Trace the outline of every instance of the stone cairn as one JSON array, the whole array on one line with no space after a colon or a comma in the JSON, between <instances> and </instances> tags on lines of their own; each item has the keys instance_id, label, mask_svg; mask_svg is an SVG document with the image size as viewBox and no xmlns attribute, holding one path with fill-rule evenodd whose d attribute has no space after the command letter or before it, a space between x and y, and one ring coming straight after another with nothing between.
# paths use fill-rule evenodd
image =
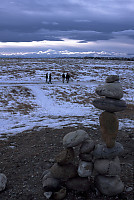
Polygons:
<instances>
[{"instance_id":1,"label":"stone cairn","mask_svg":"<svg viewBox=\"0 0 134 200\"><path fill-rule=\"evenodd\" d=\"M96 92L99 96L103 96L93 101L93 104L95 107L105 111L100 114L100 119L99 117L101 132L102 139L104 142L104 144L98 144L95 149L94 152L94 156L96 159L94 163L94 169L100 174L95 177L96 186L101 193L105 195L112 196L118 194L122 192L124 188L124 185L119 176L121 171L120 162L118 156L122 154L124 149L123 150L123 146L119 143L115 141L117 136L119 123L116 115L115 112L122 111L126 108L126 104L124 100L120 100L123 96L123 91L120 83L119 82L119 76L115 75L112 75L107 77L105 85L101 85L96 88Z\"/></svg>"},{"instance_id":2,"label":"stone cairn","mask_svg":"<svg viewBox=\"0 0 134 200\"><path fill-rule=\"evenodd\" d=\"M115 142L118 130L118 120L115 112L124 110L126 107L126 103L121 99L123 95L123 91L121 86L119 82L119 78L117 75L113 75L106 78L106 83L102 86L97 86L96 93L101 96L105 96L105 98L100 98L93 101L94 106L100 109L105 110L100 116L100 125L102 134L102 138L105 144L95 144L93 140L91 140L88 133L83 130L77 130L73 132L66 134L63 138L63 144L64 150L62 151L56 156L54 165L43 173L42 184L43 184L44 194L47 199L51 198L56 199L63 199L66 195L67 189L76 191L81 192L89 191L91 186L91 181L93 178L95 187L103 194L108 196L112 196L116 195L120 193L124 190L124 185L119 176L121 171L120 162L118 156L122 154L124 149L121 143ZM77 165L75 161L76 156L75 147L77 146L79 147L78 160Z\"/></svg>"}]
</instances>

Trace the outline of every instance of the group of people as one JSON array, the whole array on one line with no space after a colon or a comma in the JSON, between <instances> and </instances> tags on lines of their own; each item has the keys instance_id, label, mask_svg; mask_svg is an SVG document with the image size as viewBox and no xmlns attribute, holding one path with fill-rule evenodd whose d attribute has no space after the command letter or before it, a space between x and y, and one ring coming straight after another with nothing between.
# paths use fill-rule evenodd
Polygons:
<instances>
[{"instance_id":1,"label":"group of people","mask_svg":"<svg viewBox=\"0 0 134 200\"><path fill-rule=\"evenodd\" d=\"M69 82L70 76L68 72L65 76L64 72L62 75L62 82L64 83L66 77L67 84Z\"/></svg>"},{"instance_id":2,"label":"group of people","mask_svg":"<svg viewBox=\"0 0 134 200\"><path fill-rule=\"evenodd\" d=\"M65 73L63 73L62 76L62 81L64 84L66 78L67 83L69 83L70 76L68 72L65 76ZM50 72L48 76L48 73L46 73L46 83L51 83L51 74Z\"/></svg>"}]
</instances>

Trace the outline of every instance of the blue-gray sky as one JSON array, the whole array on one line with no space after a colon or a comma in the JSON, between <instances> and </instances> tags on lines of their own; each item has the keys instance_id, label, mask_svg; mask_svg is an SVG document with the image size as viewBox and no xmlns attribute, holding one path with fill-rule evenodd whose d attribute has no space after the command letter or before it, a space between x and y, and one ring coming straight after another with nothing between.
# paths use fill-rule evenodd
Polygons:
<instances>
[{"instance_id":1,"label":"blue-gray sky","mask_svg":"<svg viewBox=\"0 0 134 200\"><path fill-rule=\"evenodd\" d=\"M134 0L65 0L67 1L59 0L0 0L0 55L13 54L28 54L53 55L80 55L78 54L87 55L102 55L125 56L134 55Z\"/></svg>"}]
</instances>

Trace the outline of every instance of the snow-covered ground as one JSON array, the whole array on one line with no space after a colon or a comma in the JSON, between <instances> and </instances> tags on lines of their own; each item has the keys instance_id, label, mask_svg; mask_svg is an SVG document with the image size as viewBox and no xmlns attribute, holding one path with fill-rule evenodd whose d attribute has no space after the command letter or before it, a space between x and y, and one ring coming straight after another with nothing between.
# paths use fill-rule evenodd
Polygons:
<instances>
[{"instance_id":1,"label":"snow-covered ground","mask_svg":"<svg viewBox=\"0 0 134 200\"><path fill-rule=\"evenodd\" d=\"M39 129L43 127L61 128L67 126L75 126L82 125L95 128L99 125L99 115L102 111L95 108L92 104L92 100L98 96L95 93L95 89L97 85L103 83L108 75L117 74L120 76L120 81L123 87L124 93L123 99L129 104L134 104L134 87L133 83L134 67L134 62L132 61L103 60L83 59L0 59L0 139L5 139L8 135L12 135L26 130L35 128ZM134 124L132 120L126 118L121 120L120 121L120 129L124 127L127 128L134 128ZM69 72L71 76L71 79L69 83L62 83L61 75L64 70L65 73ZM52 84L45 83L45 75L47 72L52 74Z\"/></svg>"}]
</instances>

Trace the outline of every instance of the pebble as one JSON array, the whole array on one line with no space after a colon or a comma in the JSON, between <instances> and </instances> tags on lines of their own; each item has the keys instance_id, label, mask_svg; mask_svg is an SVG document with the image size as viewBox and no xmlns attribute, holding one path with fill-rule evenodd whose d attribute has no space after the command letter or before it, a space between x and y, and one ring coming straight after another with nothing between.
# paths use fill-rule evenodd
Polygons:
<instances>
[{"instance_id":1,"label":"pebble","mask_svg":"<svg viewBox=\"0 0 134 200\"><path fill-rule=\"evenodd\" d=\"M61 200L65 198L67 192L65 187L62 187L59 191L54 193L53 198L56 200Z\"/></svg>"},{"instance_id":2,"label":"pebble","mask_svg":"<svg viewBox=\"0 0 134 200\"><path fill-rule=\"evenodd\" d=\"M108 98L99 98L94 100L93 101L93 105L97 108L103 110L105 110L109 112L117 112L125 110L127 106L126 107L126 102L123 100L119 100Z\"/></svg>"},{"instance_id":3,"label":"pebble","mask_svg":"<svg viewBox=\"0 0 134 200\"><path fill-rule=\"evenodd\" d=\"M7 177L4 175L6 174L0 173L0 191L3 191L5 189L7 182Z\"/></svg>"},{"instance_id":4,"label":"pebble","mask_svg":"<svg viewBox=\"0 0 134 200\"><path fill-rule=\"evenodd\" d=\"M99 191L103 194L109 196L114 196L123 192L124 188L124 185L119 176L106 176L98 175L97 177L96 175L95 182L96 186Z\"/></svg>"},{"instance_id":5,"label":"pebble","mask_svg":"<svg viewBox=\"0 0 134 200\"><path fill-rule=\"evenodd\" d=\"M69 133L64 136L63 141L63 146L67 148L70 147L74 147L80 144L84 141L88 139L89 139L89 135L83 130L77 130L73 132L71 132Z\"/></svg>"},{"instance_id":6,"label":"pebble","mask_svg":"<svg viewBox=\"0 0 134 200\"><path fill-rule=\"evenodd\" d=\"M50 191L48 192L44 192L44 197L45 195L46 199L50 199L53 193Z\"/></svg>"},{"instance_id":7,"label":"pebble","mask_svg":"<svg viewBox=\"0 0 134 200\"><path fill-rule=\"evenodd\" d=\"M96 92L99 96L103 96L116 99L121 99L123 96L123 90L121 84L119 82L116 82L112 83L105 83L104 85L100 85L96 88Z\"/></svg>"},{"instance_id":8,"label":"pebble","mask_svg":"<svg viewBox=\"0 0 134 200\"><path fill-rule=\"evenodd\" d=\"M117 75L109 75L106 79L106 83L112 83L116 81L119 81L119 76Z\"/></svg>"}]
</instances>

